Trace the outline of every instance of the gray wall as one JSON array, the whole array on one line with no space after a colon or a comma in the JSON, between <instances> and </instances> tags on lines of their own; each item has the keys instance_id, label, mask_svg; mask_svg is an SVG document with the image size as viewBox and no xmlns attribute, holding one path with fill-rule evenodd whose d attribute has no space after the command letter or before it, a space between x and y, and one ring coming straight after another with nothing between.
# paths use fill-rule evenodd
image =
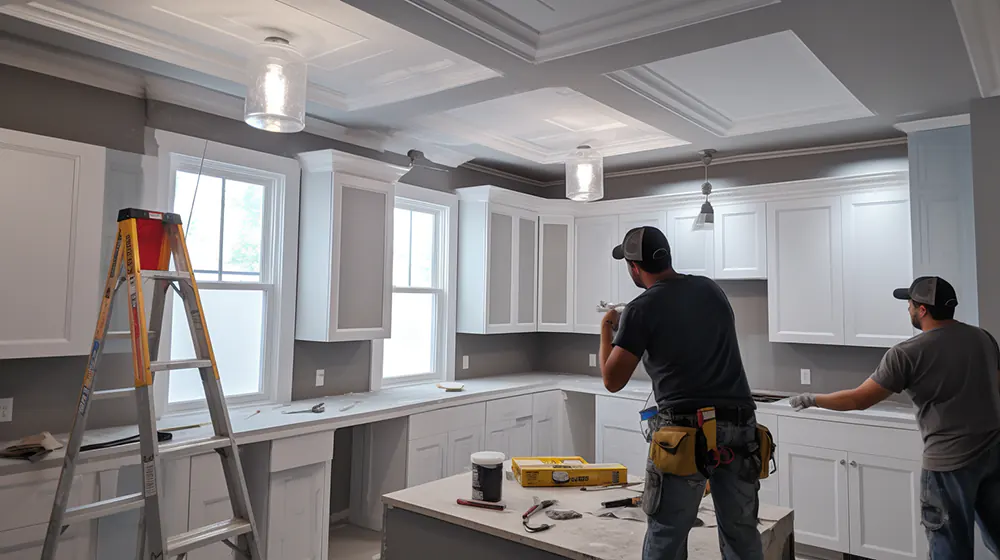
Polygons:
<instances>
[{"instance_id":1,"label":"gray wall","mask_svg":"<svg viewBox=\"0 0 1000 560\"><path fill-rule=\"evenodd\" d=\"M975 236L980 326L994 333L1000 332L1000 260L997 256L997 248L1000 243L1000 222L997 218L997 210L1000 206L1000 96L973 101L971 108L972 158L973 168L973 195L975 206Z\"/></svg>"}]
</instances>

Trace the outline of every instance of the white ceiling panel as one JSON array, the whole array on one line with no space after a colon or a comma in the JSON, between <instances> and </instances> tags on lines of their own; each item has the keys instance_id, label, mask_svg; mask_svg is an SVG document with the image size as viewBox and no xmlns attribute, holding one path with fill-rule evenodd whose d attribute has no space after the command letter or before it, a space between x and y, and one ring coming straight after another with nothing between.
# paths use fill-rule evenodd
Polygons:
<instances>
[{"instance_id":1,"label":"white ceiling panel","mask_svg":"<svg viewBox=\"0 0 1000 560\"><path fill-rule=\"evenodd\" d=\"M564 161L567 154L581 144L589 144L606 156L611 156L683 145L687 142L641 122L568 88L544 88L454 109L420 119L413 135L424 138L431 138L447 145L478 144L541 164L558 163Z\"/></svg>"},{"instance_id":2,"label":"white ceiling panel","mask_svg":"<svg viewBox=\"0 0 1000 560\"><path fill-rule=\"evenodd\" d=\"M255 45L270 35L284 35L309 60L310 100L346 111L406 100L500 75L492 70L340 2L327 0L43 0L24 4L12 4L0 7L1 12L177 65L240 83L244 82L245 61Z\"/></svg>"},{"instance_id":3,"label":"white ceiling panel","mask_svg":"<svg viewBox=\"0 0 1000 560\"><path fill-rule=\"evenodd\" d=\"M651 35L776 3L781 0L407 0L413 4L453 24L530 62L538 63L582 53Z\"/></svg>"},{"instance_id":4,"label":"white ceiling panel","mask_svg":"<svg viewBox=\"0 0 1000 560\"><path fill-rule=\"evenodd\" d=\"M666 108L720 136L733 136L873 116L872 112L861 103L791 30L776 33L652 63L612 73L609 77Z\"/></svg>"}]
</instances>

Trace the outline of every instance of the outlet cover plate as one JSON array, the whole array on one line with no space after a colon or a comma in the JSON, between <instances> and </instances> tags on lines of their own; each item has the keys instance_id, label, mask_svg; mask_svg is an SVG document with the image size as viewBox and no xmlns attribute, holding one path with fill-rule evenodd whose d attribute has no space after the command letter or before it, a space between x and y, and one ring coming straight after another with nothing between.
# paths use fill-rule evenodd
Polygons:
<instances>
[{"instance_id":1,"label":"outlet cover plate","mask_svg":"<svg viewBox=\"0 0 1000 560\"><path fill-rule=\"evenodd\" d=\"M592 367L597 367L597 355L592 353L590 354L589 355L589 366Z\"/></svg>"},{"instance_id":2,"label":"outlet cover plate","mask_svg":"<svg viewBox=\"0 0 1000 560\"><path fill-rule=\"evenodd\" d=\"M325 385L325 369L316 369L316 376L315 383L316 387Z\"/></svg>"},{"instance_id":3,"label":"outlet cover plate","mask_svg":"<svg viewBox=\"0 0 1000 560\"><path fill-rule=\"evenodd\" d=\"M469 356L467 355L463 355L462 358L462 370L469 369Z\"/></svg>"},{"instance_id":4,"label":"outlet cover plate","mask_svg":"<svg viewBox=\"0 0 1000 560\"><path fill-rule=\"evenodd\" d=\"M803 368L804 369L800 369L800 381L802 385L811 385L811 370Z\"/></svg>"},{"instance_id":5,"label":"outlet cover plate","mask_svg":"<svg viewBox=\"0 0 1000 560\"><path fill-rule=\"evenodd\" d=\"M13 418L13 398L0 398L0 422L11 422Z\"/></svg>"}]
</instances>

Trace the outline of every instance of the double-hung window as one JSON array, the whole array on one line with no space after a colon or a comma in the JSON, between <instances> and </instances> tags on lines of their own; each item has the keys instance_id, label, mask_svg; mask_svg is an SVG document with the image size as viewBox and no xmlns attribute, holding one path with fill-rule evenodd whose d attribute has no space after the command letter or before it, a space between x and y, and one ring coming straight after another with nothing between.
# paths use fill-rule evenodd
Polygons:
<instances>
[{"instance_id":1,"label":"double-hung window","mask_svg":"<svg viewBox=\"0 0 1000 560\"><path fill-rule=\"evenodd\" d=\"M161 165L169 189L166 206L181 217L188 249L227 404L285 401L290 398L291 360L295 281L295 256L298 204L298 165L292 160L184 137L159 133ZM158 410L169 412L204 408L204 390L197 370L178 370L157 378ZM172 360L196 358L185 308L179 296L171 294L165 326L165 341L159 350Z\"/></svg>"},{"instance_id":2,"label":"double-hung window","mask_svg":"<svg viewBox=\"0 0 1000 560\"><path fill-rule=\"evenodd\" d=\"M453 378L454 365L455 269L455 237L457 229L457 202L453 195L405 185L397 185L393 222L393 272L391 337L376 345L376 352L381 352L381 360L376 357L372 364L381 363L381 385Z\"/></svg>"}]
</instances>

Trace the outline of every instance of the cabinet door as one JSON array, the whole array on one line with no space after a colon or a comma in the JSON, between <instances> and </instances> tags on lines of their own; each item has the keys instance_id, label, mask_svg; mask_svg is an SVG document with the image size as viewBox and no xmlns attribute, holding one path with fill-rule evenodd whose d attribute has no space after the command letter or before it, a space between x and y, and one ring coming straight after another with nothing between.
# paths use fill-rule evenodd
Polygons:
<instances>
[{"instance_id":1,"label":"cabinet door","mask_svg":"<svg viewBox=\"0 0 1000 560\"><path fill-rule=\"evenodd\" d=\"M487 424L487 442L486 449L490 451L498 451L504 453L507 459L515 457L532 457L532 417L528 417L497 423Z\"/></svg>"},{"instance_id":2,"label":"cabinet door","mask_svg":"<svg viewBox=\"0 0 1000 560\"><path fill-rule=\"evenodd\" d=\"M762 202L748 204L722 205L715 207L715 226L712 234L714 239L714 278L719 279L761 279L767 277L766 256L766 205Z\"/></svg>"},{"instance_id":3,"label":"cabinet door","mask_svg":"<svg viewBox=\"0 0 1000 560\"><path fill-rule=\"evenodd\" d=\"M573 330L573 233L573 218L560 216L540 216L539 221L539 244L538 314L537 329L541 331L554 332L569 332Z\"/></svg>"},{"instance_id":4,"label":"cabinet door","mask_svg":"<svg viewBox=\"0 0 1000 560\"><path fill-rule=\"evenodd\" d=\"M533 400L532 425L532 456L556 456L573 455L569 441L567 412L563 391L548 391L532 395Z\"/></svg>"},{"instance_id":5,"label":"cabinet door","mask_svg":"<svg viewBox=\"0 0 1000 560\"><path fill-rule=\"evenodd\" d=\"M489 234L487 249L488 268L487 307L487 332L509 332L514 322L513 295L514 291L512 266L515 247L514 243L515 219L511 214L505 213L491 207L488 214Z\"/></svg>"},{"instance_id":6,"label":"cabinet door","mask_svg":"<svg viewBox=\"0 0 1000 560\"><path fill-rule=\"evenodd\" d=\"M927 542L921 522L920 481L920 462L853 453L849 453L850 520L851 554L888 560L927 558Z\"/></svg>"},{"instance_id":7,"label":"cabinet door","mask_svg":"<svg viewBox=\"0 0 1000 560\"><path fill-rule=\"evenodd\" d=\"M771 342L791 342L840 345L844 343L842 240L841 202L838 196L768 203L767 229L768 303L769 338Z\"/></svg>"},{"instance_id":8,"label":"cabinet door","mask_svg":"<svg viewBox=\"0 0 1000 560\"><path fill-rule=\"evenodd\" d=\"M407 488L444 478L446 474L446 466L448 442L448 434L444 433L411 440L408 445L407 462Z\"/></svg>"},{"instance_id":9,"label":"cabinet door","mask_svg":"<svg viewBox=\"0 0 1000 560\"><path fill-rule=\"evenodd\" d=\"M666 214L662 212L648 212L646 213L637 213L618 216L618 235L614 245L620 244L628 231L636 227L649 226L656 227L666 235ZM615 303L627 303L643 292L644 289L636 287L632 280L626 264L617 260L614 264L618 277L618 294Z\"/></svg>"},{"instance_id":10,"label":"cabinet door","mask_svg":"<svg viewBox=\"0 0 1000 560\"><path fill-rule=\"evenodd\" d=\"M520 332L534 332L536 328L537 276L537 219L530 215L522 215L517 217L516 248L517 246L516 258L513 269L515 273L516 296L514 304L515 316L515 329Z\"/></svg>"},{"instance_id":11,"label":"cabinet door","mask_svg":"<svg viewBox=\"0 0 1000 560\"><path fill-rule=\"evenodd\" d=\"M573 313L575 324L574 332L582 333L599 334L602 314L596 310L600 300L611 302L618 296L618 272L615 265L622 265L612 259L611 252L619 242L616 216L596 217L580 218L575 221L575 243L574 306Z\"/></svg>"},{"instance_id":12,"label":"cabinet door","mask_svg":"<svg viewBox=\"0 0 1000 560\"><path fill-rule=\"evenodd\" d=\"M758 493L760 504L781 505L780 496L780 484L779 480L783 473L780 468L776 472L771 473L769 477L760 481L760 488ZM765 426L770 430L774 440L778 441L778 421L775 415L757 412L756 419L759 425ZM778 462L778 457L775 457L775 461Z\"/></svg>"},{"instance_id":13,"label":"cabinet door","mask_svg":"<svg viewBox=\"0 0 1000 560\"><path fill-rule=\"evenodd\" d=\"M648 456L648 444L642 434L639 413L643 406L642 402L614 397L597 396L596 401L596 458L597 463L608 462L616 462L625 465L630 474L641 477L645 475L646 460Z\"/></svg>"},{"instance_id":14,"label":"cabinet door","mask_svg":"<svg viewBox=\"0 0 1000 560\"><path fill-rule=\"evenodd\" d=\"M220 458L216 453L191 457L188 530L192 530L232 518L233 514ZM188 554L188 560L227 560L237 558L232 550L220 542L193 551Z\"/></svg>"},{"instance_id":15,"label":"cabinet door","mask_svg":"<svg viewBox=\"0 0 1000 560\"><path fill-rule=\"evenodd\" d=\"M667 229L666 234L671 248L673 268L680 273L714 277L715 249L712 230L694 230L693 226L700 211L700 205L667 211Z\"/></svg>"},{"instance_id":16,"label":"cabinet door","mask_svg":"<svg viewBox=\"0 0 1000 560\"><path fill-rule=\"evenodd\" d=\"M305 466L271 474L268 519L267 557L294 560L325 560L326 554L324 548L328 548L330 462Z\"/></svg>"},{"instance_id":17,"label":"cabinet door","mask_svg":"<svg viewBox=\"0 0 1000 560\"><path fill-rule=\"evenodd\" d=\"M897 300L891 296L893 289L909 285L912 280L910 212L908 192L904 190L892 190L843 196L845 335L845 345L888 347L909 338L914 334L907 311L907 302Z\"/></svg>"},{"instance_id":18,"label":"cabinet door","mask_svg":"<svg viewBox=\"0 0 1000 560\"><path fill-rule=\"evenodd\" d=\"M42 524L5 531L0 531L0 560L38 560L41 555L47 529L47 524ZM95 556L95 538L94 521L72 525L59 538L59 542L55 556L55 560L92 560Z\"/></svg>"},{"instance_id":19,"label":"cabinet door","mask_svg":"<svg viewBox=\"0 0 1000 560\"><path fill-rule=\"evenodd\" d=\"M484 428L481 424L477 426L459 428L448 432L447 465L446 476L450 476L471 471L471 455L483 450L484 434Z\"/></svg>"},{"instance_id":20,"label":"cabinet door","mask_svg":"<svg viewBox=\"0 0 1000 560\"><path fill-rule=\"evenodd\" d=\"M779 460L781 505L795 509L795 537L798 542L841 552L850 552L849 505L847 452L783 443L778 446Z\"/></svg>"},{"instance_id":21,"label":"cabinet door","mask_svg":"<svg viewBox=\"0 0 1000 560\"><path fill-rule=\"evenodd\" d=\"M0 189L0 249L5 289L0 292L0 316L10 319L0 322L0 359L53 356L84 355L89 354L99 305L102 276L110 263L100 263L105 169L105 148L24 133L0 129L0 163L6 188Z\"/></svg>"}]
</instances>

